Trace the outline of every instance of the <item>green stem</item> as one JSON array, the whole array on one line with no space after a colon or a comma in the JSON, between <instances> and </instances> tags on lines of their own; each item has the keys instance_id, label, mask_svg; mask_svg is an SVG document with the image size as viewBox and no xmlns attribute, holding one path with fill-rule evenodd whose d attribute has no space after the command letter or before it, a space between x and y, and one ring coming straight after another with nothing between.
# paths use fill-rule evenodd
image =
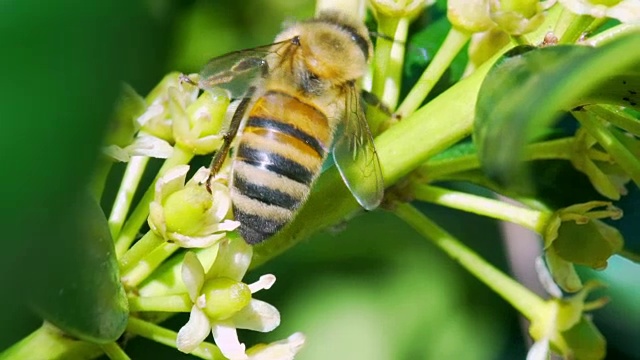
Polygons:
<instances>
[{"instance_id":1,"label":"green stem","mask_svg":"<svg viewBox=\"0 0 640 360\"><path fill-rule=\"evenodd\" d=\"M113 160L106 156L101 153L97 160L97 164L94 171L90 186L91 192L96 200L99 202L102 196L105 186L108 175L111 169L113 164Z\"/></svg>"},{"instance_id":2,"label":"green stem","mask_svg":"<svg viewBox=\"0 0 640 360\"><path fill-rule=\"evenodd\" d=\"M455 238L439 227L413 206L406 204L401 204L393 211L397 216L405 221L427 239L431 241L472 274L508 302L522 314L529 319L542 312L545 306L545 302L532 292L493 266L464 245Z\"/></svg>"},{"instance_id":3,"label":"green stem","mask_svg":"<svg viewBox=\"0 0 640 360\"><path fill-rule=\"evenodd\" d=\"M193 303L190 299L188 294L182 294L180 295L154 296L148 297L129 297L129 308L131 312L151 311L170 312L190 312L193 305Z\"/></svg>"},{"instance_id":4,"label":"green stem","mask_svg":"<svg viewBox=\"0 0 640 360\"><path fill-rule=\"evenodd\" d=\"M455 27L451 28L442 45L431 62L407 96L399 107L397 113L404 117L413 113L421 104L449 66L455 57L470 38L469 34L458 30Z\"/></svg>"},{"instance_id":5,"label":"green stem","mask_svg":"<svg viewBox=\"0 0 640 360\"><path fill-rule=\"evenodd\" d=\"M551 214L530 209L514 205L501 201L467 193L426 185L415 185L413 188L413 194L417 200L425 201L496 219L506 221L523 226L540 234L544 233Z\"/></svg>"},{"instance_id":6,"label":"green stem","mask_svg":"<svg viewBox=\"0 0 640 360\"><path fill-rule=\"evenodd\" d=\"M122 273L121 280L124 285L128 287L135 287L145 280L150 274L162 264L162 262L168 258L180 248L180 246L174 243L165 243L158 247L146 256L141 259L135 266L128 271Z\"/></svg>"},{"instance_id":7,"label":"green stem","mask_svg":"<svg viewBox=\"0 0 640 360\"><path fill-rule=\"evenodd\" d=\"M394 42L386 37L396 33L399 25L400 19L381 15L378 21L378 32L383 35L377 38L375 48L374 56L372 64L373 70L373 74L371 92L379 96L381 100L387 86L399 86L399 79L393 79L388 71L391 66L391 58L392 50L394 46ZM385 104L388 106L392 106L392 104Z\"/></svg>"},{"instance_id":8,"label":"green stem","mask_svg":"<svg viewBox=\"0 0 640 360\"><path fill-rule=\"evenodd\" d=\"M513 43L517 45L531 45L531 43L526 36L522 35L510 35L510 37Z\"/></svg>"},{"instance_id":9,"label":"green stem","mask_svg":"<svg viewBox=\"0 0 640 360\"><path fill-rule=\"evenodd\" d=\"M127 331L132 334L141 336L170 347L176 348L177 333L157 325L134 317L130 317L128 322ZM215 345L203 341L191 354L203 359L226 360L226 359Z\"/></svg>"},{"instance_id":10,"label":"green stem","mask_svg":"<svg viewBox=\"0 0 640 360\"><path fill-rule=\"evenodd\" d=\"M563 34L559 38L559 44L570 44L574 43L580 39L583 35L588 27L593 23L594 19L593 17L586 15L573 15L571 21Z\"/></svg>"},{"instance_id":11,"label":"green stem","mask_svg":"<svg viewBox=\"0 0 640 360\"><path fill-rule=\"evenodd\" d=\"M178 146L176 146L171 157L166 160L157 175L153 182L146 191L126 222L125 222L122 230L115 243L116 253L119 258L126 252L133 242L141 227L146 221L149 211L149 205L154 198L155 186L156 181L170 169L178 165L188 164L195 154Z\"/></svg>"},{"instance_id":12,"label":"green stem","mask_svg":"<svg viewBox=\"0 0 640 360\"><path fill-rule=\"evenodd\" d=\"M620 128L637 136L640 136L640 121L624 111L622 108L616 106L604 105L592 105L584 108L594 113L597 116Z\"/></svg>"},{"instance_id":13,"label":"green stem","mask_svg":"<svg viewBox=\"0 0 640 360\"><path fill-rule=\"evenodd\" d=\"M68 336L58 329L45 322L42 326L9 348L0 353L0 359L4 360L27 359L87 359L99 357L103 352L97 344L90 343L72 338Z\"/></svg>"},{"instance_id":14,"label":"green stem","mask_svg":"<svg viewBox=\"0 0 640 360\"><path fill-rule=\"evenodd\" d=\"M457 173L480 168L480 163L476 153L471 154L439 159L430 160L418 170L430 182L441 180L450 174ZM575 138L569 137L532 144L526 147L524 161L552 159L570 160L575 152Z\"/></svg>"},{"instance_id":15,"label":"green stem","mask_svg":"<svg viewBox=\"0 0 640 360\"><path fill-rule=\"evenodd\" d=\"M131 359L123 350L117 343L113 342L101 345L102 349L109 358L109 359L114 360L129 360Z\"/></svg>"},{"instance_id":16,"label":"green stem","mask_svg":"<svg viewBox=\"0 0 640 360\"><path fill-rule=\"evenodd\" d=\"M623 170L632 178L636 185L640 186L640 163L637 157L627 149L623 143L616 138L614 134L609 131L601 120L593 113L586 111L573 111L572 113L588 133L595 138L598 142Z\"/></svg>"},{"instance_id":17,"label":"green stem","mask_svg":"<svg viewBox=\"0 0 640 360\"><path fill-rule=\"evenodd\" d=\"M610 42L620 37L633 33L640 33L640 22L633 23L620 24L595 35L589 38L582 43L586 45L598 47Z\"/></svg>"},{"instance_id":18,"label":"green stem","mask_svg":"<svg viewBox=\"0 0 640 360\"><path fill-rule=\"evenodd\" d=\"M128 163L124 174L111 211L108 222L112 237L115 239L118 237L130 208L132 199L137 189L148 162L150 158L143 156L133 156Z\"/></svg>"},{"instance_id":19,"label":"green stem","mask_svg":"<svg viewBox=\"0 0 640 360\"><path fill-rule=\"evenodd\" d=\"M121 271L124 273L130 270L133 266L138 264L143 257L149 254L154 250L165 242L165 240L150 230L127 251L119 260Z\"/></svg>"}]
</instances>

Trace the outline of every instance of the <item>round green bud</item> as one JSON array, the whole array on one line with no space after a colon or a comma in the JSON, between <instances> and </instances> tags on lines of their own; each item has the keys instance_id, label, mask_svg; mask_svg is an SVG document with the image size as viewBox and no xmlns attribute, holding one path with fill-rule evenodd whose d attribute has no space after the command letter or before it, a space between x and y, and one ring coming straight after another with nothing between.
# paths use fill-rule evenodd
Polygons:
<instances>
[{"instance_id":1,"label":"round green bud","mask_svg":"<svg viewBox=\"0 0 640 360\"><path fill-rule=\"evenodd\" d=\"M164 214L167 230L171 232L175 232L186 235L198 235L203 225L207 223L206 217L211 216L208 212L213 204L212 196L206 190L204 186L188 186L183 189L175 192L167 197L163 204Z\"/></svg>"},{"instance_id":2,"label":"round green bud","mask_svg":"<svg viewBox=\"0 0 640 360\"><path fill-rule=\"evenodd\" d=\"M201 293L205 295L206 304L203 310L210 320L226 320L248 305L251 300L251 291L247 285L229 278L223 277L206 280Z\"/></svg>"}]
</instances>

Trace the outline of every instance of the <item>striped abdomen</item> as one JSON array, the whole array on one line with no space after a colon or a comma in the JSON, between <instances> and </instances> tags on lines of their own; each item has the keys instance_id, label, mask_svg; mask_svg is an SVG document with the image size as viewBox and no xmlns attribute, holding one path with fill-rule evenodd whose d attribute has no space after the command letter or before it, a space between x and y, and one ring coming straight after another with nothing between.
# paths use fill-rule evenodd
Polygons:
<instances>
[{"instance_id":1,"label":"striped abdomen","mask_svg":"<svg viewBox=\"0 0 640 360\"><path fill-rule=\"evenodd\" d=\"M308 196L311 186L319 174L333 137L326 115L314 106L283 92L269 91L257 100L250 112L238 145L236 156L233 163L233 176L231 195L235 219L241 223L239 232L248 244L256 244L268 238L287 224Z\"/></svg>"}]
</instances>

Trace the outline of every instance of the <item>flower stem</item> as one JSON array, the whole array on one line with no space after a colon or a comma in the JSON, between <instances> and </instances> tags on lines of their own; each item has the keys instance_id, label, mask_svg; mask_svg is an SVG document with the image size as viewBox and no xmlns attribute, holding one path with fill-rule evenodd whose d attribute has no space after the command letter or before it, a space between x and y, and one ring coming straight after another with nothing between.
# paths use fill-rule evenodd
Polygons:
<instances>
[{"instance_id":1,"label":"flower stem","mask_svg":"<svg viewBox=\"0 0 640 360\"><path fill-rule=\"evenodd\" d=\"M419 169L420 173L431 182L445 178L450 174L476 169L480 168L480 163L476 153L430 160ZM574 153L575 137L564 138L537 143L527 146L523 160L527 161L534 160L555 159L570 160Z\"/></svg>"},{"instance_id":2,"label":"flower stem","mask_svg":"<svg viewBox=\"0 0 640 360\"><path fill-rule=\"evenodd\" d=\"M413 113L421 104L449 66L455 57L470 38L469 34L458 30L454 27L452 27L446 37L442 45L422 75L399 107L397 113L404 117Z\"/></svg>"},{"instance_id":3,"label":"flower stem","mask_svg":"<svg viewBox=\"0 0 640 360\"><path fill-rule=\"evenodd\" d=\"M128 163L121 183L117 193L115 199L108 221L111 234L114 239L118 237L130 208L132 199L137 189L149 159L148 157L142 156L133 156Z\"/></svg>"},{"instance_id":4,"label":"flower stem","mask_svg":"<svg viewBox=\"0 0 640 360\"><path fill-rule=\"evenodd\" d=\"M158 247L164 243L164 239L156 234L152 231L148 231L145 235L132 246L120 259L120 270L124 273L130 270L133 266L138 264L143 257L149 254Z\"/></svg>"},{"instance_id":5,"label":"flower stem","mask_svg":"<svg viewBox=\"0 0 640 360\"><path fill-rule=\"evenodd\" d=\"M551 214L530 209L514 205L501 201L467 193L426 185L416 185L413 187L415 199L425 201L473 213L484 216L517 224L542 234L545 229Z\"/></svg>"},{"instance_id":6,"label":"flower stem","mask_svg":"<svg viewBox=\"0 0 640 360\"><path fill-rule=\"evenodd\" d=\"M102 349L109 358L109 359L114 360L129 360L131 359L123 350L118 344L114 342L111 342L106 344L102 344L101 347Z\"/></svg>"},{"instance_id":7,"label":"flower stem","mask_svg":"<svg viewBox=\"0 0 640 360\"><path fill-rule=\"evenodd\" d=\"M134 317L130 317L128 322L127 331L132 334L141 336L170 347L176 348L177 333L157 325ZM226 359L215 345L203 341L191 354L203 359L226 360Z\"/></svg>"},{"instance_id":8,"label":"flower stem","mask_svg":"<svg viewBox=\"0 0 640 360\"><path fill-rule=\"evenodd\" d=\"M640 30L640 21L635 23L630 23L620 24L613 27L595 35L589 38L582 43L586 45L598 47L603 45L618 38L627 35L625 34L638 33Z\"/></svg>"},{"instance_id":9,"label":"flower stem","mask_svg":"<svg viewBox=\"0 0 640 360\"><path fill-rule=\"evenodd\" d=\"M166 160L156 176L153 182L146 191L142 198L133 211L131 215L124 224L122 230L115 243L117 257L120 258L132 244L141 227L146 220L149 212L149 205L153 199L155 188L155 182L168 170L178 165L188 164L195 154L178 146L176 146L171 157Z\"/></svg>"},{"instance_id":10,"label":"flower stem","mask_svg":"<svg viewBox=\"0 0 640 360\"><path fill-rule=\"evenodd\" d=\"M51 325L45 322L43 325L26 337L0 353L0 359L4 360L17 359L89 359L99 357L103 352L97 344L81 341L68 336L58 329Z\"/></svg>"},{"instance_id":11,"label":"flower stem","mask_svg":"<svg viewBox=\"0 0 640 360\"><path fill-rule=\"evenodd\" d=\"M532 292L514 280L497 269L464 245L455 238L439 227L418 210L409 204L401 204L393 211L397 216L405 221L423 236L431 241L487 286L493 290L526 317L530 319L542 310L545 305L544 301Z\"/></svg>"},{"instance_id":12,"label":"flower stem","mask_svg":"<svg viewBox=\"0 0 640 360\"><path fill-rule=\"evenodd\" d=\"M179 295L156 296L146 297L129 297L129 308L131 312L151 311L172 312L190 312L193 304L188 295L189 294L183 294Z\"/></svg>"},{"instance_id":13,"label":"flower stem","mask_svg":"<svg viewBox=\"0 0 640 360\"><path fill-rule=\"evenodd\" d=\"M576 15L574 14L571 18L570 22L564 33L560 36L559 43L562 44L568 44L575 43L585 32L588 27L593 23L594 19L593 17L586 15Z\"/></svg>"},{"instance_id":14,"label":"flower stem","mask_svg":"<svg viewBox=\"0 0 640 360\"><path fill-rule=\"evenodd\" d=\"M623 170L632 178L636 185L640 186L640 161L627 148L612 132L608 130L601 119L596 115L588 111L573 111L572 113L588 133L595 138L598 142Z\"/></svg>"},{"instance_id":15,"label":"flower stem","mask_svg":"<svg viewBox=\"0 0 640 360\"><path fill-rule=\"evenodd\" d=\"M142 282L170 256L180 248L180 246L174 243L165 243L154 250L146 256L141 259L135 266L128 271L122 273L121 280L124 285L128 287L134 287L138 285Z\"/></svg>"},{"instance_id":16,"label":"flower stem","mask_svg":"<svg viewBox=\"0 0 640 360\"><path fill-rule=\"evenodd\" d=\"M592 112L597 116L620 128L637 136L640 136L640 122L632 116L619 107L607 105L593 105L593 106L584 107Z\"/></svg>"}]
</instances>

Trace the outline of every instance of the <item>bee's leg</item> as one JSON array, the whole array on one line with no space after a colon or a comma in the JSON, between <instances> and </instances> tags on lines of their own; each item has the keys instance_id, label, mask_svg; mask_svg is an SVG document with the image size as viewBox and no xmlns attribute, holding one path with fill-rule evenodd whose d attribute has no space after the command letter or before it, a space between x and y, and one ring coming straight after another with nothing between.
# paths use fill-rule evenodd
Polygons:
<instances>
[{"instance_id":1,"label":"bee's leg","mask_svg":"<svg viewBox=\"0 0 640 360\"><path fill-rule=\"evenodd\" d=\"M233 115L228 129L223 135L223 142L221 147L217 151L213 158L209 167L210 171L205 184L207 189L211 194L211 181L222 166L230 149L231 144L236 136L249 104L255 91L255 87L250 87L245 96L241 101Z\"/></svg>"},{"instance_id":2,"label":"bee's leg","mask_svg":"<svg viewBox=\"0 0 640 360\"><path fill-rule=\"evenodd\" d=\"M386 105L374 94L365 90L361 90L361 97L364 102L369 106L376 108L384 114L396 120L400 120L400 115L392 112L390 108Z\"/></svg>"}]
</instances>

